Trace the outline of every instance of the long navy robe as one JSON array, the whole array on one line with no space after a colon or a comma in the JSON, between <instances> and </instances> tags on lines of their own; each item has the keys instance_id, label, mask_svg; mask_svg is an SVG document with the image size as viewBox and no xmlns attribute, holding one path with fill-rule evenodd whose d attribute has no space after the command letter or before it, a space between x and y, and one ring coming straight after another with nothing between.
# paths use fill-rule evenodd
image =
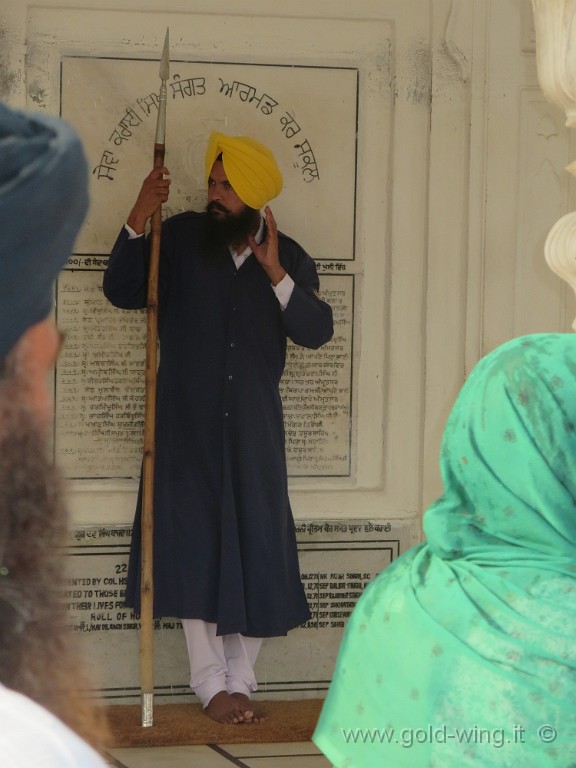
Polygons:
<instances>
[{"instance_id":1,"label":"long navy robe","mask_svg":"<svg viewBox=\"0 0 576 768\"><path fill-rule=\"evenodd\" d=\"M237 271L227 247L207 254L203 238L204 215L190 212L175 216L163 224L159 284L159 319L160 361L158 373L154 516L154 615L200 619L217 624L219 634L236 633L261 637L282 635L309 619L310 613L300 579L294 524L288 496L282 407L278 385L284 368L287 336L300 345L317 349L333 335L332 309L317 297L319 282L314 262L296 242L279 232L280 262L296 284L287 307L283 312L263 269L252 253ZM110 303L125 309L145 307L149 243L142 238L130 239L122 229L110 257L102 288ZM127 605L140 612L140 500L139 496L133 532L127 590Z\"/></svg>"}]
</instances>

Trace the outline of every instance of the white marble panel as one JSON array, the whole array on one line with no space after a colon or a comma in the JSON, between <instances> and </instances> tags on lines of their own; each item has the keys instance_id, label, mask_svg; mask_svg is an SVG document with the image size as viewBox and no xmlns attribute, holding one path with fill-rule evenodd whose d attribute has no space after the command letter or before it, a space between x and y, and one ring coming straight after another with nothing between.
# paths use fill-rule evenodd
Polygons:
<instances>
[{"instance_id":1,"label":"white marble panel","mask_svg":"<svg viewBox=\"0 0 576 768\"><path fill-rule=\"evenodd\" d=\"M329 684L343 628L366 584L410 545L409 528L396 523L362 520L298 521L296 527L302 576L312 613L311 621L284 637L265 640L256 668L261 697L269 699L312 698L324 695ZM139 623L123 605L124 600L129 544L129 527L78 527L71 536L68 551L68 586L65 598L69 609L69 624L75 633L98 681L98 695L109 702L126 703L139 701ZM183 632L177 619L166 617L155 620L155 692L160 701L181 701L192 700L188 685L188 664Z\"/></svg>"}]
</instances>

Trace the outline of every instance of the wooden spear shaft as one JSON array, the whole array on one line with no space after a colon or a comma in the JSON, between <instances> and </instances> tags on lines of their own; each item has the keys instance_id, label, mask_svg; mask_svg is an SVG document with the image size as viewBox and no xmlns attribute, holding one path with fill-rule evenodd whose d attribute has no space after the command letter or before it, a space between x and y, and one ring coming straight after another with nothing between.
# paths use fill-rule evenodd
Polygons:
<instances>
[{"instance_id":1,"label":"wooden spear shaft","mask_svg":"<svg viewBox=\"0 0 576 768\"><path fill-rule=\"evenodd\" d=\"M154 631L153 542L154 520L154 485L156 404L158 341L157 319L158 315L158 280L162 222L161 205L151 217L151 234L147 300L147 326L145 382L145 411L141 525L141 620L140 643L141 707L142 727L153 727L154 665L153 637ZM169 74L169 33L167 29L160 69L161 84L153 163L155 168L164 166L165 153L166 85Z\"/></svg>"}]
</instances>

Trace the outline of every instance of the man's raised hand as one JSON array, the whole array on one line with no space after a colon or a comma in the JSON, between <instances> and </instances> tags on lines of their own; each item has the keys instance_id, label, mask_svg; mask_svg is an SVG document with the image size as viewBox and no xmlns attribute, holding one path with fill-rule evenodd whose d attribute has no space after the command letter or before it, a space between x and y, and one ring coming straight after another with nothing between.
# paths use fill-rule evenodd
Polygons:
<instances>
[{"instance_id":1,"label":"man's raised hand","mask_svg":"<svg viewBox=\"0 0 576 768\"><path fill-rule=\"evenodd\" d=\"M138 235L144 232L147 221L157 209L157 208L168 200L170 183L169 170L163 165L152 170L144 180L136 201L127 219L127 223Z\"/></svg>"}]
</instances>

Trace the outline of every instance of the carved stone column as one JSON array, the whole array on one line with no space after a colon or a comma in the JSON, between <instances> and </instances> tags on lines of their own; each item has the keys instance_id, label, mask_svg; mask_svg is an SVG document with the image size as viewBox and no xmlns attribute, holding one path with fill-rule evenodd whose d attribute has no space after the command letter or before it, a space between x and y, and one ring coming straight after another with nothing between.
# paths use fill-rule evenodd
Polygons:
<instances>
[{"instance_id":1,"label":"carved stone column","mask_svg":"<svg viewBox=\"0 0 576 768\"><path fill-rule=\"evenodd\" d=\"M539 82L543 92L547 99L565 112L567 127L576 127L576 0L532 0L536 35L536 51ZM550 268L570 285L576 294L576 212L571 212L558 220L549 233L545 246L545 258ZM566 167L569 172L576 176L576 161ZM576 318L571 326L576 331Z\"/></svg>"}]
</instances>

